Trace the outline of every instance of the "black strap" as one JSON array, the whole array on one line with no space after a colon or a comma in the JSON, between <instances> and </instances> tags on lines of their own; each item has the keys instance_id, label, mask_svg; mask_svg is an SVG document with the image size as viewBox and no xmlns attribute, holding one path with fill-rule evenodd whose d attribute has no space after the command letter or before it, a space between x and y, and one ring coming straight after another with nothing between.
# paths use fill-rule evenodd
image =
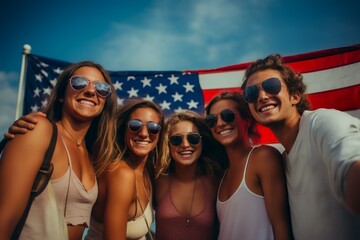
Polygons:
<instances>
[{"instance_id":1,"label":"black strap","mask_svg":"<svg viewBox=\"0 0 360 240\"><path fill-rule=\"evenodd\" d=\"M53 165L51 161L56 144L57 136L57 127L55 123L51 121L53 127L53 131L50 143L45 155L43 162L33 184L32 190L25 210L14 231L11 239L15 240L18 239L24 225L30 209L32 203L36 196L37 196L45 189L53 171Z\"/></svg>"}]
</instances>

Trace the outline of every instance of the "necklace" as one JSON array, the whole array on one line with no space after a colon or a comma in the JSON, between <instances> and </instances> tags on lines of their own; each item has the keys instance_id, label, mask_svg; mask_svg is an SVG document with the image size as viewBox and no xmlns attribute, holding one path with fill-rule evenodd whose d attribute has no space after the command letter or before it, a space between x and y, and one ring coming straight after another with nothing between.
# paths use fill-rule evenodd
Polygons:
<instances>
[{"instance_id":1,"label":"necklace","mask_svg":"<svg viewBox=\"0 0 360 240\"><path fill-rule=\"evenodd\" d=\"M190 223L192 210L193 206L194 199L196 187L196 176L195 174L195 178L193 190L192 199L190 207L189 215L186 219L186 227L189 227Z\"/></svg>"},{"instance_id":2,"label":"necklace","mask_svg":"<svg viewBox=\"0 0 360 240\"><path fill-rule=\"evenodd\" d=\"M59 121L61 125L64 129L66 131L76 144L78 148L79 147L80 147L83 141L84 140L78 141L72 136L72 135L65 127L61 121Z\"/></svg>"}]
</instances>

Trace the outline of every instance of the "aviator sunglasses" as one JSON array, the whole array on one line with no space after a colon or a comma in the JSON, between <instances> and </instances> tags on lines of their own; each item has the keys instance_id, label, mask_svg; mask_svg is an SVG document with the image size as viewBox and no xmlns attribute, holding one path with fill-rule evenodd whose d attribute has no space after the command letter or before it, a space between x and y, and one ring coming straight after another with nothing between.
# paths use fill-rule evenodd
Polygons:
<instances>
[{"instance_id":1,"label":"aviator sunglasses","mask_svg":"<svg viewBox=\"0 0 360 240\"><path fill-rule=\"evenodd\" d=\"M225 109L221 111L220 114L221 119L226 122L229 123L233 122L235 118L235 112L230 109ZM205 120L210 128L214 127L216 124L218 120L218 118L217 114L210 114L206 116Z\"/></svg>"},{"instance_id":2,"label":"aviator sunglasses","mask_svg":"<svg viewBox=\"0 0 360 240\"><path fill-rule=\"evenodd\" d=\"M199 144L201 139L201 135L198 133L190 133L186 135L186 138L189 144L191 145L195 145ZM169 140L170 144L175 147L177 147L181 145L185 136L183 135L174 135L169 138Z\"/></svg>"},{"instance_id":3,"label":"aviator sunglasses","mask_svg":"<svg viewBox=\"0 0 360 240\"><path fill-rule=\"evenodd\" d=\"M137 119L133 119L128 122L128 127L130 131L135 132L140 131L138 130L142 129L143 125L146 125L147 129L149 133L154 135L159 133L161 129L161 127L158 123L152 122L147 122L146 124L141 121Z\"/></svg>"},{"instance_id":4,"label":"aviator sunglasses","mask_svg":"<svg viewBox=\"0 0 360 240\"><path fill-rule=\"evenodd\" d=\"M95 81L92 82L86 78L82 76L72 76L70 79L70 85L75 91L79 91L84 89L90 84L92 84L98 96L103 97L107 97L111 92L111 88L109 84L105 82Z\"/></svg>"},{"instance_id":5,"label":"aviator sunglasses","mask_svg":"<svg viewBox=\"0 0 360 240\"><path fill-rule=\"evenodd\" d=\"M244 89L243 94L244 100L248 103L252 103L254 102L258 99L260 88L263 89L266 93L271 94L275 94L275 95L279 93L281 89L281 81L277 78L269 78L261 83L261 84L249 86Z\"/></svg>"}]
</instances>

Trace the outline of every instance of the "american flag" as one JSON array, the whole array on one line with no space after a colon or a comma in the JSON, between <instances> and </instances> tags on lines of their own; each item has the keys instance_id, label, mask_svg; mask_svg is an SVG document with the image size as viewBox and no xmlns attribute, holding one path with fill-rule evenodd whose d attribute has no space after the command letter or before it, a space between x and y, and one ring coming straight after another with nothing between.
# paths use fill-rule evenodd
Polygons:
<instances>
[{"instance_id":1,"label":"american flag","mask_svg":"<svg viewBox=\"0 0 360 240\"><path fill-rule=\"evenodd\" d=\"M248 62L214 69L175 71L153 71L149 72L139 71L110 71L110 75L117 93L119 106L123 104L125 100L133 98L143 98L151 100L159 105L163 110L166 116L180 110L189 109L203 114L204 107L214 96L223 91L239 91L245 70L252 62ZM340 48L330 49L284 57L285 61L295 70L302 73L307 86L307 90L313 109L322 108L332 108L347 112L352 115L360 118L360 44ZM56 77L71 63L29 54L27 58L26 82L23 109L23 114L40 110L47 102L47 98L56 82ZM260 143L277 143L276 137L266 128L259 126L262 137Z\"/></svg>"}]
</instances>

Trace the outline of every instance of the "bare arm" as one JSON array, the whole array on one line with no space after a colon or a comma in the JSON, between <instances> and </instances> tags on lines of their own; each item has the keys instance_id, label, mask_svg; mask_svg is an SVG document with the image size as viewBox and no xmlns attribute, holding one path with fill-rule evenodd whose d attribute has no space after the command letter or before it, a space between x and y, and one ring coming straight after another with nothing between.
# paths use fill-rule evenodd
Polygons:
<instances>
[{"instance_id":1,"label":"bare arm","mask_svg":"<svg viewBox=\"0 0 360 240\"><path fill-rule=\"evenodd\" d=\"M132 169L122 166L112 172L109 172L106 178L107 191L106 195L106 199L103 224L104 228L103 239L106 240L114 239L118 240L122 239L126 240L127 220L128 222L129 211L134 199L135 181L135 175Z\"/></svg>"},{"instance_id":2,"label":"bare arm","mask_svg":"<svg viewBox=\"0 0 360 240\"><path fill-rule=\"evenodd\" d=\"M265 204L269 219L273 229L274 235L274 239L293 239L291 227L290 213L289 209L285 173L281 154L275 149L271 147L267 146L264 149L262 146L262 151L259 155L260 158L258 162L258 173L260 178L262 189L264 194Z\"/></svg>"},{"instance_id":3,"label":"bare arm","mask_svg":"<svg viewBox=\"0 0 360 240\"><path fill-rule=\"evenodd\" d=\"M20 135L15 139L7 144L1 157L0 162L0 239L9 239L26 206L33 182L42 162L44 154L48 146L51 135L51 124L45 119L39 119L39 127L34 131L25 135Z\"/></svg>"},{"instance_id":4,"label":"bare arm","mask_svg":"<svg viewBox=\"0 0 360 240\"><path fill-rule=\"evenodd\" d=\"M354 163L353 163L348 172L347 179L345 197L345 201L350 210L359 215L360 215L360 160L359 160Z\"/></svg>"},{"instance_id":5,"label":"bare arm","mask_svg":"<svg viewBox=\"0 0 360 240\"><path fill-rule=\"evenodd\" d=\"M46 115L44 113L40 112L35 112L37 113L33 113L26 115L22 116L18 119L9 127L8 132L4 133L4 137L10 140L15 138L15 135L20 134L24 134L28 131L26 130L33 130L38 122L36 115L37 116L41 116L46 117Z\"/></svg>"}]
</instances>

